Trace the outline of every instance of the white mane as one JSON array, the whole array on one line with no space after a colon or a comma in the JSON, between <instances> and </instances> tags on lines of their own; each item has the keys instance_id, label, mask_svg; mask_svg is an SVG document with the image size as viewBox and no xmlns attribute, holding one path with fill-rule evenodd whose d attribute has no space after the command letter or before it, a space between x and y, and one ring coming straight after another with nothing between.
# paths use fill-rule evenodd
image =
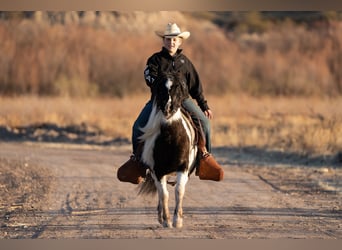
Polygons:
<instances>
[{"instance_id":1,"label":"white mane","mask_svg":"<svg viewBox=\"0 0 342 250\"><path fill-rule=\"evenodd\" d=\"M151 113L148 121L146 125L140 129L143 133L143 135L138 138L143 141L155 134L160 130L160 124L164 117L163 113L159 110L158 110L156 105L154 101Z\"/></svg>"}]
</instances>

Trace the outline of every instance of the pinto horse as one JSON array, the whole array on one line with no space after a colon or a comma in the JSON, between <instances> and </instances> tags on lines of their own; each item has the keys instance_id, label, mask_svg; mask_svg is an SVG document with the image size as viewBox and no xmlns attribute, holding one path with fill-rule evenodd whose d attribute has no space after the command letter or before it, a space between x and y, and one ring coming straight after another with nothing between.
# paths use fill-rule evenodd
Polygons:
<instances>
[{"instance_id":1,"label":"pinto horse","mask_svg":"<svg viewBox=\"0 0 342 250\"><path fill-rule=\"evenodd\" d=\"M196 130L188 114L182 107L182 101L187 98L186 91L187 86L185 84L176 73L172 74L163 73L156 79L152 90L153 106L149 119L145 127L141 128L144 133L140 138L144 145L142 151L141 160L148 168L146 179L140 186L139 194L149 194L158 192L158 221L165 227L172 227L181 228L183 225L183 214L182 207L185 188L190 175L195 168L198 150ZM172 225L168 206L169 194L167 187L168 179L171 175L176 176L175 191L175 209Z\"/></svg>"}]
</instances>

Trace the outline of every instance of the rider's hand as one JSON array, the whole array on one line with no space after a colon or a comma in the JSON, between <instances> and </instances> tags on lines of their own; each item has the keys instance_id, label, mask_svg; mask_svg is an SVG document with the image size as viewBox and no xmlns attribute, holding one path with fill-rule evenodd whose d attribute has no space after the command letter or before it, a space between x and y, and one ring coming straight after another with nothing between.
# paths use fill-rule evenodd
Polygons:
<instances>
[{"instance_id":1,"label":"rider's hand","mask_svg":"<svg viewBox=\"0 0 342 250\"><path fill-rule=\"evenodd\" d=\"M204 110L205 115L208 119L212 119L213 118L213 114L211 110L209 109L205 111Z\"/></svg>"}]
</instances>

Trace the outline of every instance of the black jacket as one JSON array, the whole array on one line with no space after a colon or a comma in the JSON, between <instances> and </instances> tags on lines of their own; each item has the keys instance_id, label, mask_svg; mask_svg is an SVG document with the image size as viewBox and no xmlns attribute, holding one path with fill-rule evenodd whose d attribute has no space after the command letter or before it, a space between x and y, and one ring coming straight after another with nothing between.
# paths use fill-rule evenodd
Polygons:
<instances>
[{"instance_id":1,"label":"black jacket","mask_svg":"<svg viewBox=\"0 0 342 250\"><path fill-rule=\"evenodd\" d=\"M190 60L183 54L180 48L173 57L169 53L166 48L163 47L161 51L153 54L147 61L146 67L144 71L144 75L146 83L149 87L152 87L154 81L158 75L158 72L164 71L165 72L170 72L174 71L179 72L183 75L189 90L189 94L192 98L196 100L198 104L202 111L208 110L209 108L207 102L204 97L201 82L198 74L194 66Z\"/></svg>"}]
</instances>

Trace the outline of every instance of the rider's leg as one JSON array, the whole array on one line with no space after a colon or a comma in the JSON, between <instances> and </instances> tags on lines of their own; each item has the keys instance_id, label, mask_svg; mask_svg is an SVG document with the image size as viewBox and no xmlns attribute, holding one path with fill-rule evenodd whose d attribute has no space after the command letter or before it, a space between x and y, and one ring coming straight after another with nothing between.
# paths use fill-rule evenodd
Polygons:
<instances>
[{"instance_id":1,"label":"rider's leg","mask_svg":"<svg viewBox=\"0 0 342 250\"><path fill-rule=\"evenodd\" d=\"M209 119L205 116L204 112L200 109L198 105L196 105L189 97L182 102L184 108L189 112L192 119L197 127L201 126L203 130L205 136L206 144L206 149L210 154L211 150L211 138L210 123ZM200 124L197 123L199 122Z\"/></svg>"},{"instance_id":2,"label":"rider's leg","mask_svg":"<svg viewBox=\"0 0 342 250\"><path fill-rule=\"evenodd\" d=\"M146 168L141 164L139 160L141 152L139 152L140 146L139 137L143 134L140 128L145 126L149 118L149 116L152 110L152 101L148 101L144 107L136 120L132 128L132 139L133 155L131 155L130 159L126 162L118 169L117 173L117 177L120 181L125 182L129 182L133 184L138 184L143 181L146 175Z\"/></svg>"},{"instance_id":3,"label":"rider's leg","mask_svg":"<svg viewBox=\"0 0 342 250\"><path fill-rule=\"evenodd\" d=\"M209 119L205 116L203 111L190 99L183 100L183 106L190 114L197 127L201 126L203 130L205 136L206 144L206 149L198 143L198 147L202 156L200 159L199 165L196 169L196 175L198 175L201 180L205 180L222 181L224 173L222 168L216 161L210 152L211 152L210 129L210 124Z\"/></svg>"},{"instance_id":4,"label":"rider's leg","mask_svg":"<svg viewBox=\"0 0 342 250\"><path fill-rule=\"evenodd\" d=\"M143 127L147 124L151 112L152 110L152 100L148 101L137 118L133 125L132 130L132 140L133 154L136 155L139 144L139 137L144 133L139 129Z\"/></svg>"}]
</instances>

